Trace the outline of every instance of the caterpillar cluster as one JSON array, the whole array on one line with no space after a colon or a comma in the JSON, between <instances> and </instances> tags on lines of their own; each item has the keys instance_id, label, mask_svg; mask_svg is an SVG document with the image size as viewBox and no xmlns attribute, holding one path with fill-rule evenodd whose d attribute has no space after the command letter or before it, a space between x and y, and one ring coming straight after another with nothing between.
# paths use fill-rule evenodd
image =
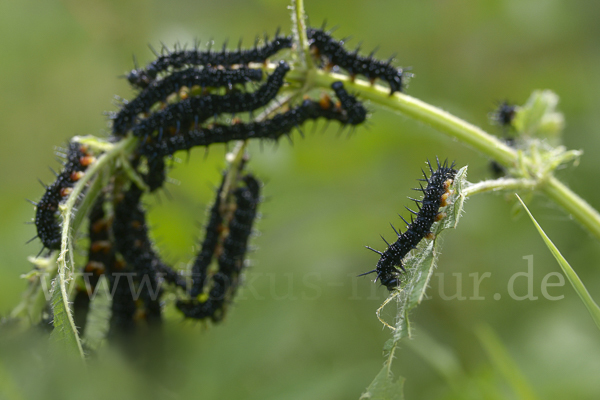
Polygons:
<instances>
[{"instance_id":1,"label":"caterpillar cluster","mask_svg":"<svg viewBox=\"0 0 600 400\"><path fill-rule=\"evenodd\" d=\"M197 126L211 117L227 113L237 113L255 110L268 104L273 100L282 86L284 77L290 68L286 62L282 61L268 78L267 82L254 92L244 93L234 91L223 95L217 95L211 94L203 96L194 96L168 106L163 110L155 112L132 127L133 136L148 138L156 131L160 140L166 132L175 134L188 129L192 126Z\"/></svg>"},{"instance_id":2,"label":"caterpillar cluster","mask_svg":"<svg viewBox=\"0 0 600 400\"><path fill-rule=\"evenodd\" d=\"M226 143L234 140L263 139L278 140L282 135L287 134L293 129L300 126L307 121L322 118L328 120L336 120L342 124L355 126L364 122L366 118L366 110L356 98L347 93L340 82L335 82L332 86L341 103L334 103L328 96L324 96L318 101L306 99L301 105L262 121L243 123L235 123L231 125L215 125L205 128L190 129L180 134L166 137L161 140L148 141L140 147L139 153L152 159L171 155L180 150L187 150L200 146L207 146L217 143Z\"/></svg>"},{"instance_id":3,"label":"caterpillar cluster","mask_svg":"<svg viewBox=\"0 0 600 400\"><path fill-rule=\"evenodd\" d=\"M161 80L154 81L138 94L136 98L124 104L121 110L113 118L113 135L120 136L125 135L128 129L136 124L138 115L149 111L154 104L165 101L172 93L177 93L183 88L190 88L198 86L202 89L209 87L226 87L233 90L233 85L260 81L264 77L261 69L240 68L236 69L198 68L193 67L180 71L176 71Z\"/></svg>"},{"instance_id":4,"label":"caterpillar cluster","mask_svg":"<svg viewBox=\"0 0 600 400\"><path fill-rule=\"evenodd\" d=\"M103 192L97 199L92 208L88 217L89 221L88 227L89 243L87 261L82 270L83 284L78 286L73 303L74 321L81 336L85 333L91 302L97 293L97 286L101 277L104 276L108 279L112 301L109 325L108 338L112 340L134 332L137 325L143 320L147 323L154 323L160 320L160 315L155 308L149 308L146 303L152 290L149 286L148 278L143 278L139 272L139 262L137 272L125 262L123 254L130 255L123 251L124 246L120 238L116 238L115 234L122 234L122 227L113 227L113 219L106 214L104 207L106 196ZM144 236L143 218L136 214L129 222L131 226L130 236L140 238L131 243L131 237L125 238L126 244L138 248L147 243ZM138 292L141 301L136 301L132 294L134 290ZM141 223L135 218L142 218Z\"/></svg>"},{"instance_id":5,"label":"caterpillar cluster","mask_svg":"<svg viewBox=\"0 0 600 400\"><path fill-rule=\"evenodd\" d=\"M181 50L176 48L172 52L163 46L162 53L152 62L144 68L136 68L127 74L127 79L134 88L143 89L154 83L159 73L178 70L187 66L223 66L227 67L236 66L246 66L251 63L264 63L268 59L282 50L291 48L293 44L292 38L288 36L280 36L278 31L271 42L266 36L264 46L259 46L256 39L254 48L246 50L241 49L241 41L237 51L230 51L226 49L226 42L220 52L213 52L209 49L205 51L200 50L197 43L192 50ZM306 31L310 46L318 60L322 62L320 66L328 69L337 66L347 71L353 79L356 75L363 75L372 82L379 78L389 84L391 94L397 91L402 91L405 81L411 74L392 65L393 57L385 61L374 59L374 51L368 56L358 55L359 48L349 51L344 48L344 41L337 41L323 28L307 27Z\"/></svg>"},{"instance_id":6,"label":"caterpillar cluster","mask_svg":"<svg viewBox=\"0 0 600 400\"><path fill-rule=\"evenodd\" d=\"M73 301L74 319L80 333L84 334L91 302L100 278L105 275L109 284L112 301L108 337L112 341L126 339L139 331L139 326L159 326L162 322L161 298L164 292L163 285L168 284L185 294L175 304L185 317L195 319L210 319L215 322L221 321L239 285L248 243L257 214L261 183L251 174L243 171L244 163L232 175L238 177L226 187L225 180L230 171L225 173L214 203L211 209L204 240L193 265L191 284L187 282L184 276L174 270L162 260L156 251L150 237L144 209L141 203L143 191L133 183L115 199L114 213L112 217L107 216L103 206L108 199L102 193L97 199L88 216L89 245L87 262L82 269L85 284L78 287ZM216 265L216 271L209 270L210 265Z\"/></svg>"},{"instance_id":7,"label":"caterpillar cluster","mask_svg":"<svg viewBox=\"0 0 600 400\"><path fill-rule=\"evenodd\" d=\"M101 276L106 275L112 298L109 338L131 335L141 321L150 326L161 326L163 294L168 290L177 294L176 307L186 318L217 321L222 319L238 288L260 197L261 182L244 170L247 160L226 173L233 181L223 180L209 214L204 237L191 269L192 276L189 280L162 260L151 238L143 202L145 191L154 192L161 188L166 180L166 161L178 151L239 140L263 139L276 141L310 120L336 121L343 127L355 127L365 122L368 114L362 102L346 90L342 82L337 81L317 98L306 96L299 102L294 95L283 101L279 96L286 85L286 77L292 68L286 61L266 62L281 51L293 47L292 38L277 33L273 39L249 49L226 50L226 46L220 51L175 48L171 51L166 49L145 67L132 70L126 77L137 93L131 101L124 101L119 110L111 115L111 142L117 142L129 135L138 138L125 167L106 179L108 186L102 190L89 214L89 246L83 271L90 279L76 291L74 298L75 321L83 332L90 307L90 301ZM94 154L78 143L70 143L65 167L37 204L35 223L44 247L54 251L60 248L62 236L57 212L73 187L100 153ZM406 73L387 62L349 52L327 32L308 27L309 44L319 59L318 68L340 67L351 76L362 75L372 81L379 79L387 82L392 93L402 90ZM394 272L388 271L377 275L385 284L392 285ZM144 185L127 177L133 172L143 179ZM259 119L253 116L264 109ZM270 74L264 74L273 65Z\"/></svg>"},{"instance_id":8,"label":"caterpillar cluster","mask_svg":"<svg viewBox=\"0 0 600 400\"><path fill-rule=\"evenodd\" d=\"M88 217L89 243L87 261L82 270L83 284L78 286L73 303L74 320L81 336L85 333L91 302L97 293L97 285L103 275L108 279L112 299L108 338L113 339L127 333L132 333L140 320L150 323L160 322L160 309L157 305L159 291L156 282L150 282L155 275L156 265L143 264L149 257L144 254L132 264L126 263L125 258L131 259L131 251L149 250L143 248L149 241L145 235L145 224L143 216L138 213L129 217L124 227L122 223L113 225L113 219L106 214L104 207L106 196L103 192L95 202ZM141 301L136 301L132 294L136 290ZM141 273L145 272L149 275L146 279ZM125 251L129 245L134 250ZM125 235L123 229L129 230ZM153 299L152 293L157 294Z\"/></svg>"},{"instance_id":9,"label":"caterpillar cluster","mask_svg":"<svg viewBox=\"0 0 600 400\"><path fill-rule=\"evenodd\" d=\"M417 246L422 239L430 237L433 223L443 218L445 214L439 208L446 206L451 192L450 189L457 171L453 169L455 164L448 165L447 161L442 164L437 159L437 167L436 171L428 161L430 176L423 172L424 177L421 181L428 183L424 189L421 183L417 190L423 192L423 200L413 199L419 211L417 212L407 208L413 215L409 224L403 217L400 218L407 224L406 229L402 234L392 224L392 228L397 236L397 240L391 244L384 240L389 247L383 252L367 247L381 256L375 269L360 275L361 276L376 272L376 281L378 280L391 291L398 287L401 281L401 274L397 267L405 272L402 260L409 252Z\"/></svg>"},{"instance_id":10,"label":"caterpillar cluster","mask_svg":"<svg viewBox=\"0 0 600 400\"><path fill-rule=\"evenodd\" d=\"M77 286L77 292L73 301L73 311L75 324L79 329L79 334L84 335L87 322L87 318L90 308L90 303L95 292L100 279L106 272L107 268L115 264L116 261L114 245L110 234L111 222L106 215L103 206L105 199L102 193L96 201L93 206L88 217L89 223L88 227L89 243L87 261L82 270L83 285Z\"/></svg>"}]
</instances>

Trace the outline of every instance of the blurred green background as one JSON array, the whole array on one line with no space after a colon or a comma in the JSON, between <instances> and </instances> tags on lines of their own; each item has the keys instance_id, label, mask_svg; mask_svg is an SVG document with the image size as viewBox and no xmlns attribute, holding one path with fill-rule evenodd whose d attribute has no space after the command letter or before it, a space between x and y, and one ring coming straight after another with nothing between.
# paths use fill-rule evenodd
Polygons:
<instances>
[{"instance_id":1,"label":"blurred green background","mask_svg":"<svg viewBox=\"0 0 600 400\"><path fill-rule=\"evenodd\" d=\"M105 349L83 370L80 364L46 348L45 337L24 337L0 343L0 384L7 398L136 398L357 399L379 370L383 362L382 347L391 334L376 320L375 313L388 291L356 275L373 268L377 260L363 245L385 248L378 234L393 238L388 222L397 224L426 159L438 156L469 166L469 180L473 182L489 177L487 158L426 127L371 105L372 115L368 129L360 128L349 138L332 126L322 135L320 125L302 141L297 133L293 148L284 139L279 146L252 144L252 169L266 183L255 245L248 284L223 324L206 329L172 314L164 336L168 355L153 372L132 365L113 350ZM154 58L146 46L214 38L218 46L227 38L250 45L257 34L273 33L279 25L288 34L290 26L287 1L88 1L24 0L0 2L0 96L1 168L3 224L0 233L0 313L7 314L18 301L26 283L18 277L30 269L26 257L39 251L39 243L23 244L35 234L35 227L23 224L34 216L25 198L38 199L43 190L36 180L51 181L48 165L57 168L53 149L75 135L107 133L105 111L115 110L114 95L129 99L133 93L119 76L132 68L132 53L143 64ZM585 150L579 166L560 172L560 177L596 208L600 208L598 183L600 106L600 2L570 0L422 1L349 0L342 2L307 1L306 7L311 23L337 25L336 38L352 35L351 47L362 40L365 53L378 45L381 59L397 52L397 65L412 66L415 75L406 93L443 108L498 135L499 127L488 126L488 114L500 99L523 104L532 90L549 88L559 94L567 124L564 141L567 147ZM444 273L446 295L456 293L453 274L461 273L463 296L473 296L473 273L492 273L481 285L479 294L486 300L442 300L439 276L432 279L429 298L412 314L417 327L413 344L405 343L393 365L394 374L406 377L406 399L516 398L493 366L473 333L481 323L491 325L541 399L600 399L600 334L570 286L549 289L551 296L565 295L559 302L543 299L540 288L544 275L560 270L527 218L511 219L512 204L502 196L482 195L468 201L465 215L455 232L447 233L438 271ZM182 183L168 188L173 200L162 194L148 200L155 235L166 259L181 266L192 257L206 205L210 204L223 164L224 147L213 146L205 159L203 148L192 152L189 161L176 165L169 175ZM546 198L536 197L531 205L535 216L581 277L594 297L600 299L599 243ZM427 337L455 353L462 371L451 384L413 348ZM534 256L534 301L515 301L508 296L507 285L513 273L527 271L526 255ZM526 293L526 279L517 279L516 294Z\"/></svg>"}]
</instances>

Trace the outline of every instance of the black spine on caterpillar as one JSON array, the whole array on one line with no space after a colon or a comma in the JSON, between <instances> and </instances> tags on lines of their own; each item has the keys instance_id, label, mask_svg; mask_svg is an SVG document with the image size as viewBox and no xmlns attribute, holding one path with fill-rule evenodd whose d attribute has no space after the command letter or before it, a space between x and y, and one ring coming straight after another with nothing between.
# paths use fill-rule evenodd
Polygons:
<instances>
[{"instance_id":1,"label":"black spine on caterpillar","mask_svg":"<svg viewBox=\"0 0 600 400\"><path fill-rule=\"evenodd\" d=\"M169 106L163 110L157 112L142 120L132 128L133 136L148 137L158 130L160 139L164 130L172 128L179 132L184 131L203 122L208 118L225 113L235 113L253 111L268 104L277 94L283 84L285 74L291 69L286 62L281 61L275 70L269 77L266 83L254 92L250 93L231 92L224 95L209 95L189 98Z\"/></svg>"},{"instance_id":2,"label":"black spine on caterpillar","mask_svg":"<svg viewBox=\"0 0 600 400\"><path fill-rule=\"evenodd\" d=\"M192 267L192 286L190 291L190 295L193 299L203 292L204 287L207 282L207 276L208 268L213 258L216 247L218 243L223 220L220 210L221 202L221 196L223 188L224 179L216 193L215 200L209 211L209 218L205 228L205 235L199 252Z\"/></svg>"},{"instance_id":3,"label":"black spine on caterpillar","mask_svg":"<svg viewBox=\"0 0 600 400\"><path fill-rule=\"evenodd\" d=\"M161 55L144 69L134 69L127 76L128 81L133 87L140 88L144 88L151 84L156 78L159 73L171 69L180 69L186 66L223 66L246 65L253 62L258 63L264 63L269 58L284 49L292 47L293 43L291 36L280 36L277 32L274 39L266 42L263 46L256 45L251 49L239 49L235 51L229 51L224 48L221 52L201 51L199 49L174 51Z\"/></svg>"},{"instance_id":4,"label":"black spine on caterpillar","mask_svg":"<svg viewBox=\"0 0 600 400\"><path fill-rule=\"evenodd\" d=\"M36 210L35 223L37 230L37 235L43 243L44 247L52 250L56 250L60 249L61 241L61 231L58 217L59 205L67 199L74 185L83 176L86 169L95 159L88 154L86 147L78 143L74 142L69 144L67 155L67 159L63 169L54 182L46 188L45 193L36 205Z\"/></svg>"},{"instance_id":5,"label":"black spine on caterpillar","mask_svg":"<svg viewBox=\"0 0 600 400\"><path fill-rule=\"evenodd\" d=\"M249 173L242 178L247 187L239 187L234 192L236 207L233 217L228 226L229 232L223 243L222 250L218 258L218 270L211 279L212 284L207 301L201 302L196 300L186 301L181 300L176 303L177 308L188 318L199 319L211 318L214 322L220 321L224 316L226 306L235 293L239 285L239 276L244 266L244 260L247 249L247 244L252 231L252 227L257 214L257 206L260 200L260 182Z\"/></svg>"},{"instance_id":6,"label":"black spine on caterpillar","mask_svg":"<svg viewBox=\"0 0 600 400\"><path fill-rule=\"evenodd\" d=\"M83 335L86 325L91 300L99 280L104 274L108 266L113 265L115 261L114 247L109 234L110 223L107 219L103 207L105 197L102 193L96 201L93 206L88 217L89 221L88 233L89 237L88 260L86 265L83 269L84 288L78 288L73 303L73 313L75 324L79 330L79 334Z\"/></svg>"},{"instance_id":7,"label":"black spine on caterpillar","mask_svg":"<svg viewBox=\"0 0 600 400\"><path fill-rule=\"evenodd\" d=\"M173 154L179 150L186 150L199 146L206 146L217 143L226 143L233 140L262 139L278 140L282 135L287 134L293 129L298 127L308 120L315 120L319 118L337 121L344 125L357 125L365 121L367 112L363 105L343 89L339 82L333 82L334 90L340 98L342 108L338 107L327 99L323 101L304 100L301 105L271 118L260 122L239 123L231 125L216 125L210 128L194 129L179 135L170 136L159 141L150 142L141 145L139 152L151 158L159 158ZM342 107L349 106L349 111Z\"/></svg>"},{"instance_id":8,"label":"black spine on caterpillar","mask_svg":"<svg viewBox=\"0 0 600 400\"><path fill-rule=\"evenodd\" d=\"M368 57L358 55L358 48L355 52L350 52L344 48L343 41L338 41L332 38L329 33L323 30L309 27L307 30L307 35L311 48L316 49L320 58L323 56L327 58L327 66L335 65L345 70L353 77L357 75L363 75L373 83L377 78L387 82L390 88L390 94L403 91L403 79L406 74L402 68L397 68L390 64L393 58L386 61L375 60L372 52Z\"/></svg>"},{"instance_id":9,"label":"black spine on caterpillar","mask_svg":"<svg viewBox=\"0 0 600 400\"><path fill-rule=\"evenodd\" d=\"M238 69L224 69L208 68L200 69L192 67L181 71L176 71L162 79L153 82L136 96L136 98L124 104L121 110L114 116L113 123L113 135L118 136L123 136L135 124L138 114L148 112L154 104L161 101L165 101L168 96L176 92L183 87L193 88L193 86L208 87L226 87L230 89L236 84L243 84L252 81L256 82L262 80L263 73L261 69L251 69L243 67Z\"/></svg>"},{"instance_id":10,"label":"black spine on caterpillar","mask_svg":"<svg viewBox=\"0 0 600 400\"><path fill-rule=\"evenodd\" d=\"M404 233L399 232L392 226L397 235L397 239L393 244L388 244L388 248L382 252L366 247L380 255L376 269L360 275L361 276L377 272L376 282L378 280L391 291L400 284L400 271L395 267L399 267L404 271L402 260L409 252L416 247L421 240L430 234L432 225L444 215L439 212L440 207L445 206L449 195L448 188L452 183L457 172L454 168L454 162L449 167L447 161L441 166L438 160L435 172L429 162L430 176L423 172L424 177L423 181L427 183L425 188L421 186L418 190L423 192L423 200L414 200L420 211L416 212L406 208L417 216L409 223L403 219L407 226Z\"/></svg>"}]
</instances>

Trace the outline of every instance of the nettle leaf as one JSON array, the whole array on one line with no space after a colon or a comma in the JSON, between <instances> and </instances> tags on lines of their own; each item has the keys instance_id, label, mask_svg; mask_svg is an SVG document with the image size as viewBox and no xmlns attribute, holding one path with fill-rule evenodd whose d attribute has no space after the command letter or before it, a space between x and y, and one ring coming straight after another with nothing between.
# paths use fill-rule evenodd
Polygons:
<instances>
[{"instance_id":1,"label":"nettle leaf","mask_svg":"<svg viewBox=\"0 0 600 400\"><path fill-rule=\"evenodd\" d=\"M366 390L361 396L359 400L404 400L403 390L405 378L401 377L394 381L391 371L391 364L393 357L393 351L392 351L381 370Z\"/></svg>"},{"instance_id":2,"label":"nettle leaf","mask_svg":"<svg viewBox=\"0 0 600 400\"><path fill-rule=\"evenodd\" d=\"M52 332L51 337L59 343L63 344L66 348L83 355L83 351L68 303L67 283L68 275L59 273L53 282L53 289L51 302L53 311L53 324L54 328Z\"/></svg>"},{"instance_id":3,"label":"nettle leaf","mask_svg":"<svg viewBox=\"0 0 600 400\"><path fill-rule=\"evenodd\" d=\"M556 110L560 98L550 90L536 90L531 95L527 101L523 106L519 107L514 119L513 123L518 132L526 136L545 138L556 138L560 136L564 127L564 115Z\"/></svg>"}]
</instances>

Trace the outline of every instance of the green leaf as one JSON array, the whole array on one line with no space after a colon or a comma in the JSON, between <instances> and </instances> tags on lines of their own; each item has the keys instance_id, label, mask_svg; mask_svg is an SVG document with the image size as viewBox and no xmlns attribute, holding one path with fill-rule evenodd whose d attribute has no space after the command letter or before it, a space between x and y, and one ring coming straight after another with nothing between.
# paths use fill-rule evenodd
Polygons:
<instances>
[{"instance_id":1,"label":"green leaf","mask_svg":"<svg viewBox=\"0 0 600 400\"><path fill-rule=\"evenodd\" d=\"M56 341L72 352L77 353L83 357L83 351L68 303L68 296L66 288L66 274L60 272L53 282L52 304L53 314L53 323L54 329L52 332L51 337Z\"/></svg>"},{"instance_id":2,"label":"green leaf","mask_svg":"<svg viewBox=\"0 0 600 400\"><path fill-rule=\"evenodd\" d=\"M405 379L401 377L394 381L393 376L390 369L394 351L392 350L383 367L369 386L364 394L362 394L359 400L404 400L403 389Z\"/></svg>"},{"instance_id":3,"label":"green leaf","mask_svg":"<svg viewBox=\"0 0 600 400\"><path fill-rule=\"evenodd\" d=\"M531 219L545 243L559 264L564 273L574 289L588 310L597 327L600 329L600 309L599 307L592 298L585 286L576 273L554 244L545 233L533 216L525 204L518 195L516 195Z\"/></svg>"},{"instance_id":4,"label":"green leaf","mask_svg":"<svg viewBox=\"0 0 600 400\"><path fill-rule=\"evenodd\" d=\"M531 137L552 138L560 136L564 127L564 115L556 110L560 98L550 90L537 90L532 93L530 97L524 105L518 109L513 122L518 132Z\"/></svg>"}]
</instances>

